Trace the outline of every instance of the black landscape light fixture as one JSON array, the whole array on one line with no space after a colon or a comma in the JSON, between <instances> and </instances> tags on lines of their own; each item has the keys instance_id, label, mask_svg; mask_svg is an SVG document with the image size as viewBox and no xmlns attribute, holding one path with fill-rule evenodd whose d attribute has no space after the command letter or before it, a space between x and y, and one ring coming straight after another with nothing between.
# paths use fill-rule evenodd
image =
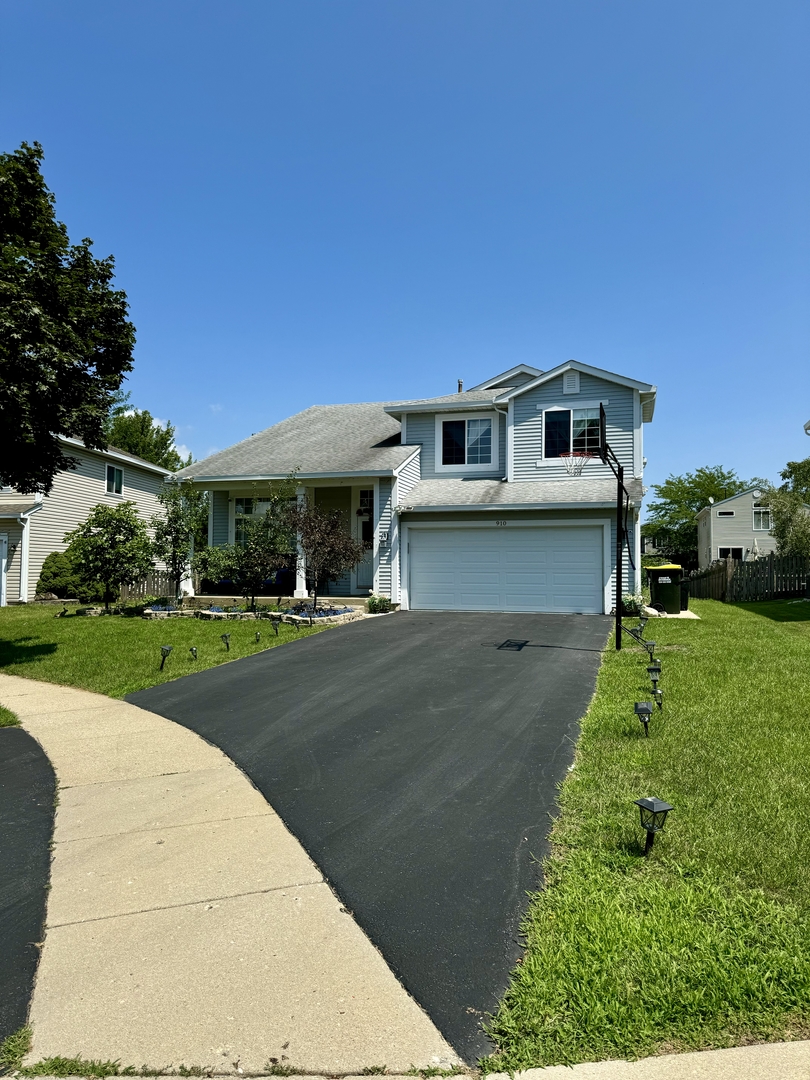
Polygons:
<instances>
[{"instance_id":1,"label":"black landscape light fixture","mask_svg":"<svg viewBox=\"0 0 810 1080\"><path fill-rule=\"evenodd\" d=\"M638 616L639 624L638 630L640 635L643 635L644 630L649 618L647 615L642 614Z\"/></svg>"},{"instance_id":2,"label":"black landscape light fixture","mask_svg":"<svg viewBox=\"0 0 810 1080\"><path fill-rule=\"evenodd\" d=\"M281 621L281 616L271 616L271 625L274 630L276 637L278 637L279 629L279 625Z\"/></svg>"},{"instance_id":3,"label":"black landscape light fixture","mask_svg":"<svg viewBox=\"0 0 810 1080\"><path fill-rule=\"evenodd\" d=\"M192 657L196 662L197 658L197 648L193 646L189 648L189 652L191 653Z\"/></svg>"},{"instance_id":4,"label":"black landscape light fixture","mask_svg":"<svg viewBox=\"0 0 810 1080\"><path fill-rule=\"evenodd\" d=\"M255 634L255 643L259 643L261 639L261 635L260 631L256 631Z\"/></svg>"},{"instance_id":5,"label":"black landscape light fixture","mask_svg":"<svg viewBox=\"0 0 810 1080\"><path fill-rule=\"evenodd\" d=\"M226 649L229 653L230 647L230 637L231 637L230 633L223 633L220 638L225 645Z\"/></svg>"},{"instance_id":6,"label":"black landscape light fixture","mask_svg":"<svg viewBox=\"0 0 810 1080\"><path fill-rule=\"evenodd\" d=\"M636 702L634 706L634 711L644 728L645 736L649 736L648 726L653 710L653 704L649 702Z\"/></svg>"},{"instance_id":7,"label":"black landscape light fixture","mask_svg":"<svg viewBox=\"0 0 810 1080\"><path fill-rule=\"evenodd\" d=\"M161 646L161 652L162 656L160 668L161 672L164 668L165 662L167 658L173 650L173 646L163 645L165 646Z\"/></svg>"},{"instance_id":8,"label":"black landscape light fixture","mask_svg":"<svg viewBox=\"0 0 810 1080\"><path fill-rule=\"evenodd\" d=\"M646 832L646 838L644 855L647 856L653 847L655 834L663 830L668 813L673 809L671 805L655 797L647 797L634 801L640 810L641 826Z\"/></svg>"},{"instance_id":9,"label":"black landscape light fixture","mask_svg":"<svg viewBox=\"0 0 810 1080\"><path fill-rule=\"evenodd\" d=\"M660 661L655 661L647 667L647 672L652 682L654 691L656 689L661 677L661 665Z\"/></svg>"},{"instance_id":10,"label":"black landscape light fixture","mask_svg":"<svg viewBox=\"0 0 810 1080\"><path fill-rule=\"evenodd\" d=\"M663 707L663 692L659 687L654 687L653 691L653 695L655 702L661 711Z\"/></svg>"},{"instance_id":11,"label":"black landscape light fixture","mask_svg":"<svg viewBox=\"0 0 810 1080\"><path fill-rule=\"evenodd\" d=\"M655 659L654 654L656 645L655 641L647 640L642 642L643 646L648 650L649 657L651 664L655 663Z\"/></svg>"}]
</instances>

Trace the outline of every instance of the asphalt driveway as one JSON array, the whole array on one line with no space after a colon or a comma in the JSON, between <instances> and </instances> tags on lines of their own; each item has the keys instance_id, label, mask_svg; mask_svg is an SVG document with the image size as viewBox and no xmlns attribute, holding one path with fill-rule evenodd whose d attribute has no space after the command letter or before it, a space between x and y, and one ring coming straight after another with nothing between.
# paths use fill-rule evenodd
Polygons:
<instances>
[{"instance_id":1,"label":"asphalt driveway","mask_svg":"<svg viewBox=\"0 0 810 1080\"><path fill-rule=\"evenodd\" d=\"M541 883L536 859L544 857L557 786L571 761L579 721L590 699L611 620L601 616L406 612L352 624L131 695L127 700L191 728L226 752L255 783L311 855L400 979L462 1056L471 1061L492 1049L479 1024L497 1004L520 952L519 926L529 892Z\"/></svg>"}]
</instances>

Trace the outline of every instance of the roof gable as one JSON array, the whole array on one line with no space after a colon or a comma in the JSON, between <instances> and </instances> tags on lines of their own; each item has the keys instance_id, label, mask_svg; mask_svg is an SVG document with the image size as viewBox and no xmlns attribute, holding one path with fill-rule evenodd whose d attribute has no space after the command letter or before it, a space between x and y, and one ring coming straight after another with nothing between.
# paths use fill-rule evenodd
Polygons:
<instances>
[{"instance_id":1,"label":"roof gable","mask_svg":"<svg viewBox=\"0 0 810 1080\"><path fill-rule=\"evenodd\" d=\"M626 377L574 360L570 360L540 375L529 382L505 391L494 400L496 404L505 404L524 393L544 384L570 370L574 370L623 386L639 391L642 405L642 418L646 423L652 420L657 389L654 385Z\"/></svg>"},{"instance_id":2,"label":"roof gable","mask_svg":"<svg viewBox=\"0 0 810 1080\"><path fill-rule=\"evenodd\" d=\"M520 364L469 389L475 391L504 388L515 388L533 380L543 374L542 370L525 364Z\"/></svg>"}]
</instances>

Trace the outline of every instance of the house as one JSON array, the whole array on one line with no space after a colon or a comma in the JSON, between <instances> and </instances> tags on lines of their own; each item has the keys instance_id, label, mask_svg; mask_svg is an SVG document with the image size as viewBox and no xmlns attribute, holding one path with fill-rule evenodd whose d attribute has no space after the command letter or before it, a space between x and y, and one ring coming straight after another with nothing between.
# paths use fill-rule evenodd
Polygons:
<instances>
[{"instance_id":1,"label":"house","mask_svg":"<svg viewBox=\"0 0 810 1080\"><path fill-rule=\"evenodd\" d=\"M85 520L92 509L99 504L113 505L126 500L134 502L140 515L147 521L163 511L156 497L171 472L150 462L113 448L102 451L88 449L77 439L61 438L65 451L79 462L75 470L63 470L57 473L50 493L27 496L7 487L0 488L0 606L33 600L43 561L52 551L65 551L64 535Z\"/></svg>"},{"instance_id":2,"label":"house","mask_svg":"<svg viewBox=\"0 0 810 1080\"><path fill-rule=\"evenodd\" d=\"M439 397L398 402L314 406L175 474L210 492L209 543L219 545L235 541L241 516L262 512L262 490L297 470L299 498L342 511L348 530L366 545L367 556L356 569L329 588L330 595L361 596L373 591L408 609L603 613L613 608L617 482L609 468L594 457L579 478L568 475L562 455L571 450L594 451L598 444L600 403L606 412L608 441L623 466L630 499L627 527L636 570L624 559L625 589L640 588L639 516L643 465L642 424L652 419L657 389L652 385L571 360L545 373L526 364L517 366L466 391ZM305 569L298 559L295 596L307 596Z\"/></svg>"},{"instance_id":3,"label":"house","mask_svg":"<svg viewBox=\"0 0 810 1080\"><path fill-rule=\"evenodd\" d=\"M718 559L731 558L739 561L776 552L776 540L770 535L771 523L771 512L759 489L752 487L726 499L715 502L699 511L697 515L699 568L703 569Z\"/></svg>"}]
</instances>

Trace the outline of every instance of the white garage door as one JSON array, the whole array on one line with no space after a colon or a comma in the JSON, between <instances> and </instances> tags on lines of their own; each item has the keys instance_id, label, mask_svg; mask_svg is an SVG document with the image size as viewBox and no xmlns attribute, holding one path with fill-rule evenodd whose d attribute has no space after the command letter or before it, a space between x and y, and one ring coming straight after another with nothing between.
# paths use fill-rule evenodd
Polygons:
<instances>
[{"instance_id":1,"label":"white garage door","mask_svg":"<svg viewBox=\"0 0 810 1080\"><path fill-rule=\"evenodd\" d=\"M409 529L409 606L413 609L603 613L604 604L603 581L603 529L597 526L498 527L493 525L469 528Z\"/></svg>"}]
</instances>

